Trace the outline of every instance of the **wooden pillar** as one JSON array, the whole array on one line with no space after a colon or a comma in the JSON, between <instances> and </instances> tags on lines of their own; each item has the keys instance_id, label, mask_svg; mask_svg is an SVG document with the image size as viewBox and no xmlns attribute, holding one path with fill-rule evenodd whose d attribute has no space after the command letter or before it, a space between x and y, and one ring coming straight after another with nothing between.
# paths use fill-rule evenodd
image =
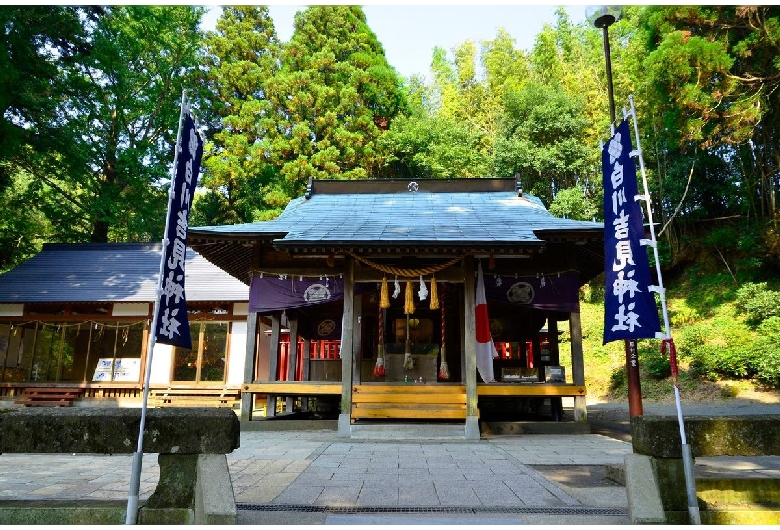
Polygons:
<instances>
[{"instance_id":1,"label":"wooden pillar","mask_svg":"<svg viewBox=\"0 0 780 530\"><path fill-rule=\"evenodd\" d=\"M572 377L574 385L585 385L584 364L581 323L579 312L572 312L569 317L571 342L572 366ZM576 396L574 399L574 420L577 422L587 422L587 417L586 396Z\"/></svg>"},{"instance_id":2,"label":"wooden pillar","mask_svg":"<svg viewBox=\"0 0 780 530\"><path fill-rule=\"evenodd\" d=\"M550 364L555 366L560 365L559 336L558 335L558 324L554 317L555 316L548 316L548 338L550 358Z\"/></svg>"},{"instance_id":3,"label":"wooden pillar","mask_svg":"<svg viewBox=\"0 0 780 530\"><path fill-rule=\"evenodd\" d=\"M342 320L341 349L342 379L342 394L340 412L338 423L338 437L351 437L351 400L354 351L353 344L354 314L354 259L347 256L346 272L344 276L344 306Z\"/></svg>"},{"instance_id":4,"label":"wooden pillar","mask_svg":"<svg viewBox=\"0 0 780 530\"><path fill-rule=\"evenodd\" d=\"M278 312L271 315L271 333L269 351L269 370L268 375L269 381L278 381L277 377L281 328L281 316ZM268 394L267 398L266 409L266 417L272 417L276 415L276 403L277 399L275 395Z\"/></svg>"},{"instance_id":5,"label":"wooden pillar","mask_svg":"<svg viewBox=\"0 0 780 530\"><path fill-rule=\"evenodd\" d=\"M543 380L544 373L544 369L541 358L541 343L538 329L531 338L533 355L532 356L533 360L533 364L537 371L539 380Z\"/></svg>"},{"instance_id":6,"label":"wooden pillar","mask_svg":"<svg viewBox=\"0 0 780 530\"><path fill-rule=\"evenodd\" d=\"M243 379L244 383L250 383L254 382L258 350L257 346L258 338L257 334L258 324L258 316L257 312L249 312L247 316L246 345L246 353ZM254 394L249 392L242 392L241 397L241 419L244 421L251 421L254 403Z\"/></svg>"},{"instance_id":7,"label":"wooden pillar","mask_svg":"<svg viewBox=\"0 0 780 530\"><path fill-rule=\"evenodd\" d=\"M353 303L354 319L355 323L353 327L353 357L353 375L352 380L354 384L360 384L362 381L361 368L362 370L362 357L361 353L362 345L362 295L356 293Z\"/></svg>"},{"instance_id":8,"label":"wooden pillar","mask_svg":"<svg viewBox=\"0 0 780 530\"><path fill-rule=\"evenodd\" d=\"M630 418L643 415L643 407L641 393L641 385L640 380L637 343L637 339L624 339L624 345L626 360L626 366L628 393L629 409L629 414Z\"/></svg>"},{"instance_id":9,"label":"wooden pillar","mask_svg":"<svg viewBox=\"0 0 780 530\"><path fill-rule=\"evenodd\" d=\"M288 358L287 381L295 381L295 374L297 363L298 324L298 315L294 314L290 318L288 313L289 325L289 349ZM285 408L286 412L290 413L293 412L294 406L294 396L290 396L286 398Z\"/></svg>"},{"instance_id":10,"label":"wooden pillar","mask_svg":"<svg viewBox=\"0 0 780 530\"><path fill-rule=\"evenodd\" d=\"M549 365L556 366L560 366L559 338L558 337L558 324L554 313L548 313L547 323L548 337ZM552 416L554 421L561 421L563 416L562 397L551 397L550 399Z\"/></svg>"},{"instance_id":11,"label":"wooden pillar","mask_svg":"<svg viewBox=\"0 0 780 530\"><path fill-rule=\"evenodd\" d=\"M476 337L475 304L476 300L475 285L475 273L474 258L470 256L465 258L464 302L463 307L464 314L465 356L466 408L467 419L466 417L465 435L466 439L480 439L478 416Z\"/></svg>"},{"instance_id":12,"label":"wooden pillar","mask_svg":"<svg viewBox=\"0 0 780 530\"><path fill-rule=\"evenodd\" d=\"M302 381L309 381L310 373L310 357L311 341L309 338L305 338L303 342L303 358L302 377ZM302 410L309 410L309 397L301 397L301 406Z\"/></svg>"},{"instance_id":13,"label":"wooden pillar","mask_svg":"<svg viewBox=\"0 0 780 530\"><path fill-rule=\"evenodd\" d=\"M466 332L465 325L459 326L460 330L460 377L461 383L466 384ZM464 301L461 295L458 301L460 302L458 305L459 322L464 323L466 320L466 314L464 311Z\"/></svg>"}]
</instances>

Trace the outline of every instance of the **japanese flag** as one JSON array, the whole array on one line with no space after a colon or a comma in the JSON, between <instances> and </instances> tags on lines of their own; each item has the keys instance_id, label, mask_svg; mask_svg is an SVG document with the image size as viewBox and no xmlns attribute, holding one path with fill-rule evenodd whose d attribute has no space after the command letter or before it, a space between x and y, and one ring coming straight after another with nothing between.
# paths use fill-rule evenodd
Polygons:
<instances>
[{"instance_id":1,"label":"japanese flag","mask_svg":"<svg viewBox=\"0 0 780 530\"><path fill-rule=\"evenodd\" d=\"M484 382L495 382L493 364L493 358L498 356L491 336L490 329L481 261L478 264L478 273L476 289L476 304L475 309L476 331L476 352L477 368L480 376Z\"/></svg>"}]
</instances>

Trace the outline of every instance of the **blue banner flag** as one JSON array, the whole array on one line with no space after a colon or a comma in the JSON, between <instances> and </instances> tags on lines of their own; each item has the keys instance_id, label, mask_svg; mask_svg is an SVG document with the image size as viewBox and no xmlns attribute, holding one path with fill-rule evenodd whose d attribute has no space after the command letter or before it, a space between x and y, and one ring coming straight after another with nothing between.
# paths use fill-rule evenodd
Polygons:
<instances>
[{"instance_id":1,"label":"blue banner flag","mask_svg":"<svg viewBox=\"0 0 780 530\"><path fill-rule=\"evenodd\" d=\"M661 328L654 293L648 289L652 282L646 248L640 242L644 235L641 205L636 198L637 192L636 167L631 155L632 147L628 121L624 119L602 151L604 194L605 287L604 343L624 339L654 338Z\"/></svg>"},{"instance_id":2,"label":"blue banner flag","mask_svg":"<svg viewBox=\"0 0 780 530\"><path fill-rule=\"evenodd\" d=\"M185 263L189 214L197 182L203 150L203 142L191 116L187 112L177 148L176 172L172 185L168 211L167 230L165 236L167 243L164 247L164 261L161 271L160 285L162 290L157 313L155 342L177 346L188 349L192 346L188 320L185 293Z\"/></svg>"}]
</instances>

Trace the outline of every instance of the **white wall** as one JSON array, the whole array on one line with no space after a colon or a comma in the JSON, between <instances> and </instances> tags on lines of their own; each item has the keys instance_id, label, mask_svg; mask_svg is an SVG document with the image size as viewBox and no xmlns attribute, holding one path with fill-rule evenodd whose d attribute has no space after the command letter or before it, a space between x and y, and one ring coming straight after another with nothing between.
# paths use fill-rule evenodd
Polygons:
<instances>
[{"instance_id":1,"label":"white wall","mask_svg":"<svg viewBox=\"0 0 780 530\"><path fill-rule=\"evenodd\" d=\"M231 327L230 348L228 358L228 362L227 385L242 385L244 376L244 367L246 355L247 325L246 321L242 321L238 322L234 321Z\"/></svg>"},{"instance_id":2,"label":"white wall","mask_svg":"<svg viewBox=\"0 0 780 530\"><path fill-rule=\"evenodd\" d=\"M150 385L166 385L170 384L171 376L173 347L169 345L156 343L154 349L152 360L152 364L150 381Z\"/></svg>"}]
</instances>

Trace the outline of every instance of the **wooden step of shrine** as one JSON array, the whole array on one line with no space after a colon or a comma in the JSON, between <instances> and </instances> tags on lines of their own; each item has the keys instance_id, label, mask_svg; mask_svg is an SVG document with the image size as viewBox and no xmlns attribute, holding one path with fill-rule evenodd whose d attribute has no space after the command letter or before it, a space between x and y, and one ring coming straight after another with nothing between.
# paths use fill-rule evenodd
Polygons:
<instances>
[{"instance_id":1,"label":"wooden step of shrine","mask_svg":"<svg viewBox=\"0 0 780 530\"><path fill-rule=\"evenodd\" d=\"M15 399L14 403L27 407L34 406L52 406L57 407L68 406L72 406L74 400L80 396L81 391L77 389L51 387L47 388L25 388L20 396Z\"/></svg>"},{"instance_id":2,"label":"wooden step of shrine","mask_svg":"<svg viewBox=\"0 0 780 530\"><path fill-rule=\"evenodd\" d=\"M401 384L364 384L352 386L352 407L351 418L352 422L361 419L415 419L438 420L466 420L466 394L464 385L411 383Z\"/></svg>"},{"instance_id":3,"label":"wooden step of shrine","mask_svg":"<svg viewBox=\"0 0 780 530\"><path fill-rule=\"evenodd\" d=\"M236 408L240 403L240 390L228 388L158 388L150 390L148 398L148 405L156 407L225 407Z\"/></svg>"}]
</instances>

